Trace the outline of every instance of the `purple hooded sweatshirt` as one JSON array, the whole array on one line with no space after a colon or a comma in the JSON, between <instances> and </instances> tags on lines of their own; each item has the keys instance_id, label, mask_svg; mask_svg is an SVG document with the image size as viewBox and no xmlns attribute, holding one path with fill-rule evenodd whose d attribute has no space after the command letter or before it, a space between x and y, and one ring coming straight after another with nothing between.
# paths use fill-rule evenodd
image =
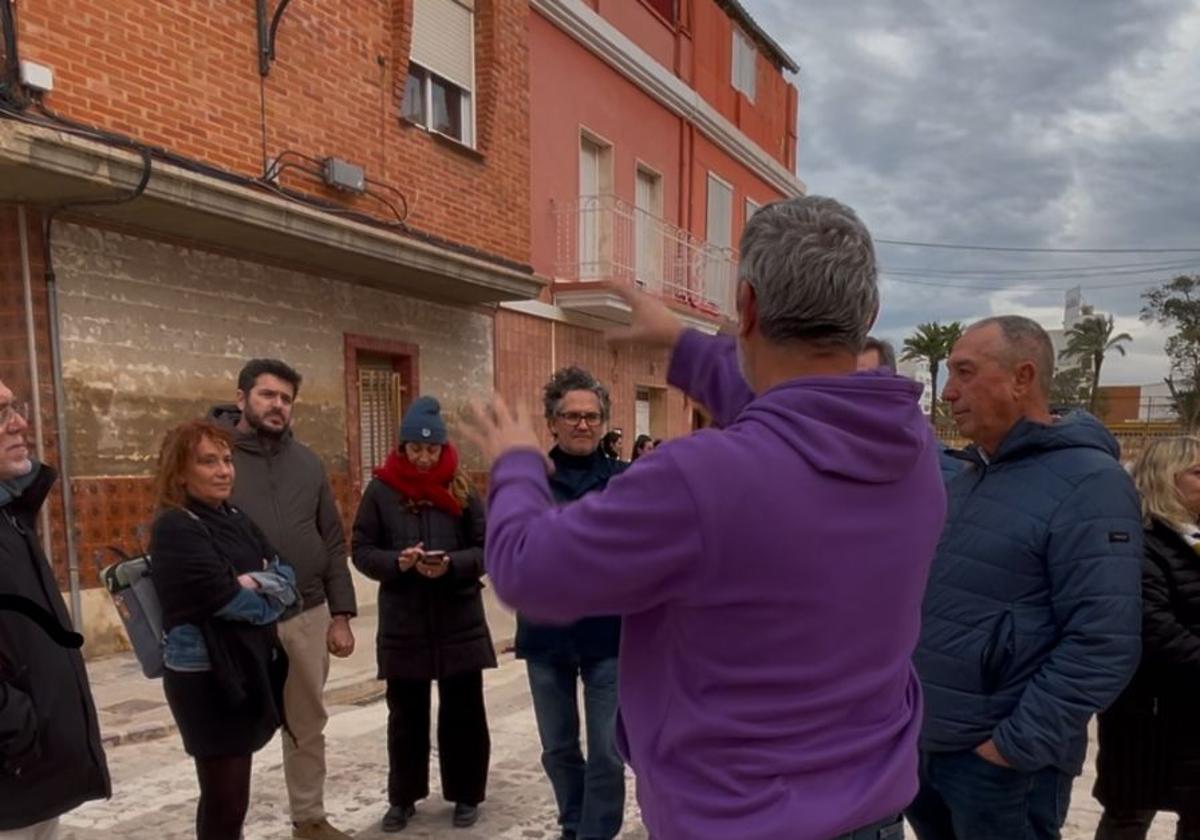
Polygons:
<instances>
[{"instance_id":1,"label":"purple hooded sweatshirt","mask_svg":"<svg viewBox=\"0 0 1200 840\"><path fill-rule=\"evenodd\" d=\"M917 792L917 739L921 714L919 686L910 659L918 639L923 591L946 511L937 444L918 404L919 384L882 372L791 380L755 398L737 368L733 341L688 331L676 346L668 380L707 407L720 427L666 443L600 491L562 509L552 499L540 453L514 450L497 461L492 472L486 550L486 566L499 598L538 621L566 622L593 615L622 614L617 744L635 772L642 816L653 840L824 840L898 814Z\"/></svg>"}]
</instances>

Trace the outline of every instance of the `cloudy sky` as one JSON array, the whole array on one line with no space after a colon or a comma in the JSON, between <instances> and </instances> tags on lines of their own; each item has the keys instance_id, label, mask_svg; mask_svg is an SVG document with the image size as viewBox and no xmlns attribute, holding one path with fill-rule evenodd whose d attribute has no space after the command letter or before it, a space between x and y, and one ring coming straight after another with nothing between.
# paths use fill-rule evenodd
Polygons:
<instances>
[{"instance_id":1,"label":"cloudy sky","mask_svg":"<svg viewBox=\"0 0 1200 840\"><path fill-rule=\"evenodd\" d=\"M1041 248L1200 248L1200 0L856 0L821 3L793 0L742 0L758 21L801 64L799 173L812 193L836 196L857 209L878 239ZM1112 355L1103 368L1106 384L1158 382L1166 371L1162 329L1139 322L1140 293L1149 285L1184 272L1200 274L1200 253L1054 254L954 251L880 244L878 248L886 280L879 333L899 342L920 320L969 320L989 314L1022 312L1050 328L1061 327L1064 289L1082 284L1086 301L1116 316L1118 328L1135 336L1127 359Z\"/></svg>"}]
</instances>

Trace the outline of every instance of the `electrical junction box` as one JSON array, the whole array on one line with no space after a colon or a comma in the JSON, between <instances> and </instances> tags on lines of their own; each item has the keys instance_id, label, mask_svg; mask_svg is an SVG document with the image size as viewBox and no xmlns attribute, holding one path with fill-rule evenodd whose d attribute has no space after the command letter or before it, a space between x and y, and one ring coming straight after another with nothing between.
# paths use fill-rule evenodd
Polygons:
<instances>
[{"instance_id":1,"label":"electrical junction box","mask_svg":"<svg viewBox=\"0 0 1200 840\"><path fill-rule=\"evenodd\" d=\"M20 76L22 84L33 90L43 92L49 92L53 90L54 78L53 71L50 67L27 60L20 60Z\"/></svg>"},{"instance_id":2,"label":"electrical junction box","mask_svg":"<svg viewBox=\"0 0 1200 840\"><path fill-rule=\"evenodd\" d=\"M326 184L340 190L362 194L365 190L365 173L363 168L341 159L331 157L324 160L323 165L323 178Z\"/></svg>"}]
</instances>

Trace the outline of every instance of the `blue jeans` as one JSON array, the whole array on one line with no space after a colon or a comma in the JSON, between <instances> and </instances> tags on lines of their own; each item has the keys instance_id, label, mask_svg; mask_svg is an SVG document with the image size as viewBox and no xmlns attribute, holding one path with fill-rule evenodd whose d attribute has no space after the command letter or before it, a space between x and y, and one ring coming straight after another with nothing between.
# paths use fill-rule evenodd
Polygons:
<instances>
[{"instance_id":1,"label":"blue jeans","mask_svg":"<svg viewBox=\"0 0 1200 840\"><path fill-rule=\"evenodd\" d=\"M920 840L1059 840L1070 801L1072 777L1054 767L1028 773L991 764L971 751L948 753L922 753L920 761L920 791L904 814Z\"/></svg>"},{"instance_id":2,"label":"blue jeans","mask_svg":"<svg viewBox=\"0 0 1200 840\"><path fill-rule=\"evenodd\" d=\"M539 734L543 749L542 763L553 788L563 830L575 833L579 840L612 840L619 832L623 821L625 798L624 764L615 746L615 727L617 707L617 658L557 661L528 660L526 664ZM580 677L583 682L587 746L587 762L581 752L577 683Z\"/></svg>"}]
</instances>

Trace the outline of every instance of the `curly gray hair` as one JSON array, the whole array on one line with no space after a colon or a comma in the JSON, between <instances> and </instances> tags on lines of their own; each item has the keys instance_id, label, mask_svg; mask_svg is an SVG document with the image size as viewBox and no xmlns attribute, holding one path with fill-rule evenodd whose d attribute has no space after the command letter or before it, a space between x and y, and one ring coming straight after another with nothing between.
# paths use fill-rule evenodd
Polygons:
<instances>
[{"instance_id":1,"label":"curly gray hair","mask_svg":"<svg viewBox=\"0 0 1200 840\"><path fill-rule=\"evenodd\" d=\"M606 421L609 417L612 408L608 389L586 370L578 366L569 366L556 371L543 389L545 416L548 420L554 419L566 394L572 391L592 391L597 397L601 405L601 411Z\"/></svg>"}]
</instances>

